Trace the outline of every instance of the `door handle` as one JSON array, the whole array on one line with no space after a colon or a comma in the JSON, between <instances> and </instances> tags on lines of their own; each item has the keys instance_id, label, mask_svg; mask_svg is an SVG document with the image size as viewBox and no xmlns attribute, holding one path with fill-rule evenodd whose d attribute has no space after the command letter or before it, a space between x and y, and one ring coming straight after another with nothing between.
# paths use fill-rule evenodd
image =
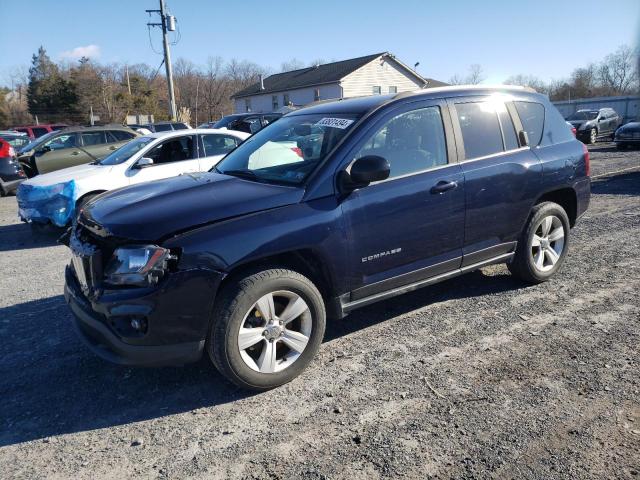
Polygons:
<instances>
[{"instance_id":1,"label":"door handle","mask_svg":"<svg viewBox=\"0 0 640 480\"><path fill-rule=\"evenodd\" d=\"M458 183L454 181L447 181L441 180L443 181L440 181L435 185L431 188L431 193L434 194L440 194L450 190L455 189L458 185Z\"/></svg>"}]
</instances>

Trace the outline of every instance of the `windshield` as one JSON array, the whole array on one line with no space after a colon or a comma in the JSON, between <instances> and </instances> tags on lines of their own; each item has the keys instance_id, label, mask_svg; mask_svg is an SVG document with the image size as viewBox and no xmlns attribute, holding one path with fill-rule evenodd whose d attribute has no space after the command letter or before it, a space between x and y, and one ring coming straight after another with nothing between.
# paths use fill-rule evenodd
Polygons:
<instances>
[{"instance_id":1,"label":"windshield","mask_svg":"<svg viewBox=\"0 0 640 480\"><path fill-rule=\"evenodd\" d=\"M305 115L286 116L252 136L224 158L215 169L216 171L257 181L293 184L301 184L317 165L322 162L338 143L352 128L358 116L350 114L309 114Z\"/></svg>"},{"instance_id":2,"label":"windshield","mask_svg":"<svg viewBox=\"0 0 640 480\"><path fill-rule=\"evenodd\" d=\"M150 143L154 141L156 138L148 137L140 137L127 143L110 154L97 163L101 165L115 165L120 164L126 161Z\"/></svg>"},{"instance_id":3,"label":"windshield","mask_svg":"<svg viewBox=\"0 0 640 480\"><path fill-rule=\"evenodd\" d=\"M567 120L591 120L595 119L598 115L598 111L578 111L568 117L567 116Z\"/></svg>"},{"instance_id":4,"label":"windshield","mask_svg":"<svg viewBox=\"0 0 640 480\"><path fill-rule=\"evenodd\" d=\"M19 153L23 153L35 149L45 142L58 133L57 131L53 131L45 134L32 141L20 149Z\"/></svg>"}]
</instances>

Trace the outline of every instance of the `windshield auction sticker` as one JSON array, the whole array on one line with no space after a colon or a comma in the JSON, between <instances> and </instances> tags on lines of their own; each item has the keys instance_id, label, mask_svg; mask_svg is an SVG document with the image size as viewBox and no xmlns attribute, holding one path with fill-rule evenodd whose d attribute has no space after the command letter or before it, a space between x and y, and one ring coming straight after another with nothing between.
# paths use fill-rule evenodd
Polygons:
<instances>
[{"instance_id":1,"label":"windshield auction sticker","mask_svg":"<svg viewBox=\"0 0 640 480\"><path fill-rule=\"evenodd\" d=\"M353 120L341 118L323 118L314 125L318 126L322 126L336 128L341 129L345 129L355 121Z\"/></svg>"}]
</instances>

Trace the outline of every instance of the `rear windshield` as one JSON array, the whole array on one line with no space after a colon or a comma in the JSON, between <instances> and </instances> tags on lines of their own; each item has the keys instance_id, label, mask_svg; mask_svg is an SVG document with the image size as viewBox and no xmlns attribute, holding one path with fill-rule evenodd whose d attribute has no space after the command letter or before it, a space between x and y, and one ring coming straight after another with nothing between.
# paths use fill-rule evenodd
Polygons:
<instances>
[{"instance_id":1,"label":"rear windshield","mask_svg":"<svg viewBox=\"0 0 640 480\"><path fill-rule=\"evenodd\" d=\"M250 180L269 183L301 184L308 176L328 155L353 127L358 117L351 114L309 114L303 115L287 116L259 131L226 156L215 170L221 173L238 176Z\"/></svg>"},{"instance_id":2,"label":"rear windshield","mask_svg":"<svg viewBox=\"0 0 640 480\"><path fill-rule=\"evenodd\" d=\"M173 130L171 124L158 124L154 125L155 132L169 131Z\"/></svg>"},{"instance_id":3,"label":"rear windshield","mask_svg":"<svg viewBox=\"0 0 640 480\"><path fill-rule=\"evenodd\" d=\"M567 120L591 120L595 119L598 115L598 111L578 111L568 117L567 116Z\"/></svg>"}]
</instances>

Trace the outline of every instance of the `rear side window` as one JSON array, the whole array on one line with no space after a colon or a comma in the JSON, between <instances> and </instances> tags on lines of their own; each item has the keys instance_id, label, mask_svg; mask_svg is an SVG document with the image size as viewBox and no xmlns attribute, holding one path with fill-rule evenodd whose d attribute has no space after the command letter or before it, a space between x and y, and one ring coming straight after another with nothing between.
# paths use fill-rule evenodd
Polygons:
<instances>
[{"instance_id":1,"label":"rear side window","mask_svg":"<svg viewBox=\"0 0 640 480\"><path fill-rule=\"evenodd\" d=\"M156 132L169 131L173 130L171 124L155 124L154 127Z\"/></svg>"},{"instance_id":2,"label":"rear side window","mask_svg":"<svg viewBox=\"0 0 640 480\"><path fill-rule=\"evenodd\" d=\"M527 133L530 146L538 146L541 140L545 121L545 108L542 104L534 102L515 101L514 103L524 129Z\"/></svg>"},{"instance_id":3,"label":"rear side window","mask_svg":"<svg viewBox=\"0 0 640 480\"><path fill-rule=\"evenodd\" d=\"M238 145L238 141L235 137L223 135L210 134L206 134L202 136L204 148L205 156L223 155L233 150Z\"/></svg>"},{"instance_id":4,"label":"rear side window","mask_svg":"<svg viewBox=\"0 0 640 480\"><path fill-rule=\"evenodd\" d=\"M473 103L460 103L455 105L455 107L463 138L465 153L465 160L481 157L498 153L503 151L503 141L495 104L494 102L477 102Z\"/></svg>"},{"instance_id":5,"label":"rear side window","mask_svg":"<svg viewBox=\"0 0 640 480\"><path fill-rule=\"evenodd\" d=\"M173 123L173 129L176 130L188 129L188 127L186 124L182 123Z\"/></svg>"},{"instance_id":6,"label":"rear side window","mask_svg":"<svg viewBox=\"0 0 640 480\"><path fill-rule=\"evenodd\" d=\"M84 146L91 146L96 145L103 144L107 143L104 131L99 131L97 132L87 132L81 134L82 138L82 142Z\"/></svg>"},{"instance_id":7,"label":"rear side window","mask_svg":"<svg viewBox=\"0 0 640 480\"><path fill-rule=\"evenodd\" d=\"M109 132L116 140L114 141L126 141L132 139L135 135L131 133L119 130L114 130Z\"/></svg>"},{"instance_id":8,"label":"rear side window","mask_svg":"<svg viewBox=\"0 0 640 480\"><path fill-rule=\"evenodd\" d=\"M47 133L48 133L49 130L45 128L39 127L34 127L36 128L32 128L33 133L35 137L39 137Z\"/></svg>"},{"instance_id":9,"label":"rear side window","mask_svg":"<svg viewBox=\"0 0 640 480\"><path fill-rule=\"evenodd\" d=\"M565 120L555 106L551 105L545 109L545 121L543 134L540 146L546 146L571 141L575 141L575 138L568 127Z\"/></svg>"},{"instance_id":10,"label":"rear side window","mask_svg":"<svg viewBox=\"0 0 640 480\"><path fill-rule=\"evenodd\" d=\"M445 136L440 108L433 106L407 112L396 116L391 119L367 140L356 156L358 158L368 155L377 155L386 159L391 166L390 178L402 176L427 170L448 163Z\"/></svg>"}]
</instances>

